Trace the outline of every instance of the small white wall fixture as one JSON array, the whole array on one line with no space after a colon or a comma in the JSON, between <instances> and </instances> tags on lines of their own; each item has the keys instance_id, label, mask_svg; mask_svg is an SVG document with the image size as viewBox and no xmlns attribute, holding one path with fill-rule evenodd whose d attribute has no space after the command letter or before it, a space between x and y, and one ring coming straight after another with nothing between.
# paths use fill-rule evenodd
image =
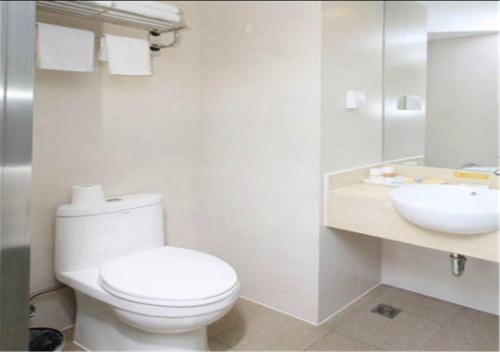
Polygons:
<instances>
[{"instance_id":1,"label":"small white wall fixture","mask_svg":"<svg viewBox=\"0 0 500 352\"><path fill-rule=\"evenodd\" d=\"M420 96L410 95L406 95L398 97L397 104L397 109L400 110L422 110L422 100Z\"/></svg>"},{"instance_id":2,"label":"small white wall fixture","mask_svg":"<svg viewBox=\"0 0 500 352\"><path fill-rule=\"evenodd\" d=\"M364 91L357 91L351 90L346 92L346 109L351 110L358 110L363 108L367 106L368 104L368 100L367 93Z\"/></svg>"}]
</instances>

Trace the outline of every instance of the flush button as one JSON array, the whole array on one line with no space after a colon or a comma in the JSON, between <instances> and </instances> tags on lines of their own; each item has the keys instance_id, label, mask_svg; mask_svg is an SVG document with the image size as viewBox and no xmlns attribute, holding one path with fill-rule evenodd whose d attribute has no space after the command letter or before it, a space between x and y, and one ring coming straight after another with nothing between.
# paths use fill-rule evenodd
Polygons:
<instances>
[{"instance_id":1,"label":"flush button","mask_svg":"<svg viewBox=\"0 0 500 352\"><path fill-rule=\"evenodd\" d=\"M122 201L122 199L120 198L110 198L105 201L110 202L115 202Z\"/></svg>"}]
</instances>

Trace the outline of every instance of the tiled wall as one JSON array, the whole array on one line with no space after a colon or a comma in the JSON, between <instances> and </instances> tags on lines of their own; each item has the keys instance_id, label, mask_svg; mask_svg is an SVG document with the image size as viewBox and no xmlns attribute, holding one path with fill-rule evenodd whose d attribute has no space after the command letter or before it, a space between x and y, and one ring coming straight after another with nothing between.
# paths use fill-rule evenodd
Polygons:
<instances>
[{"instance_id":1,"label":"tiled wall","mask_svg":"<svg viewBox=\"0 0 500 352\"><path fill-rule=\"evenodd\" d=\"M425 148L425 120L427 47L426 14L425 6L415 1L385 1L384 25L385 29L384 44L384 150L384 160L396 160L423 155ZM398 110L398 100L407 95L419 96L423 109L417 110Z\"/></svg>"},{"instance_id":2,"label":"tiled wall","mask_svg":"<svg viewBox=\"0 0 500 352\"><path fill-rule=\"evenodd\" d=\"M242 295L311 322L317 322L317 308L318 232L320 185L319 169L320 155L320 15L321 7L319 2L213 2L204 7L202 23L202 78L201 82L203 143L202 150L204 172L203 176L204 248L222 257L234 265L242 281Z\"/></svg>"},{"instance_id":3,"label":"tiled wall","mask_svg":"<svg viewBox=\"0 0 500 352\"><path fill-rule=\"evenodd\" d=\"M322 15L322 84L321 140L322 174L334 171L382 161L382 59L383 29L383 2L379 1L364 2L348 1L323 2ZM320 226L319 315L321 321L343 307L380 281L381 241L376 239ZM349 111L345 109L346 90L356 90L368 92L368 106L359 110Z\"/></svg>"}]
</instances>

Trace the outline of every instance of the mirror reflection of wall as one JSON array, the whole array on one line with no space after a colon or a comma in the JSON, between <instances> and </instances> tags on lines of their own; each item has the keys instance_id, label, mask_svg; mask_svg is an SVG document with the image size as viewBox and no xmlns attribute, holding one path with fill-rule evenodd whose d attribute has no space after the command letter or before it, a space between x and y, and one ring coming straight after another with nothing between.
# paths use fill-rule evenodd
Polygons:
<instances>
[{"instance_id":1,"label":"mirror reflection of wall","mask_svg":"<svg viewBox=\"0 0 500 352\"><path fill-rule=\"evenodd\" d=\"M498 99L498 32L500 24L497 18L497 1L465 1L459 2L427 1L385 2L385 41L384 88L385 92L384 135L384 159L388 161L422 157L421 161L429 166L453 168L476 167L490 167L486 171L494 170L499 165L498 146L498 118L499 114Z\"/></svg>"},{"instance_id":2,"label":"mirror reflection of wall","mask_svg":"<svg viewBox=\"0 0 500 352\"><path fill-rule=\"evenodd\" d=\"M472 34L461 37L444 37L429 41L428 47L427 106L426 147L426 164L440 167L459 168L466 165L497 166L498 125L497 60L497 46L498 34Z\"/></svg>"},{"instance_id":3,"label":"mirror reflection of wall","mask_svg":"<svg viewBox=\"0 0 500 352\"><path fill-rule=\"evenodd\" d=\"M423 5L415 1L385 1L384 56L384 158L391 161L401 159L422 157L425 149L424 141L425 123L425 115L427 39L426 26L426 11Z\"/></svg>"}]
</instances>

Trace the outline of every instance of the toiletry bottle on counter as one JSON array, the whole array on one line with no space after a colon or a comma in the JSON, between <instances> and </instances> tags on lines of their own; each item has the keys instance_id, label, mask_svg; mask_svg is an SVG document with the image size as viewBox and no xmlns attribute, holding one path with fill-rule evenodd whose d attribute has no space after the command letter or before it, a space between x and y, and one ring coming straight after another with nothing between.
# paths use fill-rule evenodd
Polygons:
<instances>
[{"instance_id":1,"label":"toiletry bottle on counter","mask_svg":"<svg viewBox=\"0 0 500 352\"><path fill-rule=\"evenodd\" d=\"M383 182L384 180L384 172L382 168L372 168L370 169L369 170L369 180L374 181L378 181Z\"/></svg>"},{"instance_id":2,"label":"toiletry bottle on counter","mask_svg":"<svg viewBox=\"0 0 500 352\"><path fill-rule=\"evenodd\" d=\"M386 166L382 168L384 178L392 178L396 176L395 169L394 167L390 166Z\"/></svg>"}]
</instances>

